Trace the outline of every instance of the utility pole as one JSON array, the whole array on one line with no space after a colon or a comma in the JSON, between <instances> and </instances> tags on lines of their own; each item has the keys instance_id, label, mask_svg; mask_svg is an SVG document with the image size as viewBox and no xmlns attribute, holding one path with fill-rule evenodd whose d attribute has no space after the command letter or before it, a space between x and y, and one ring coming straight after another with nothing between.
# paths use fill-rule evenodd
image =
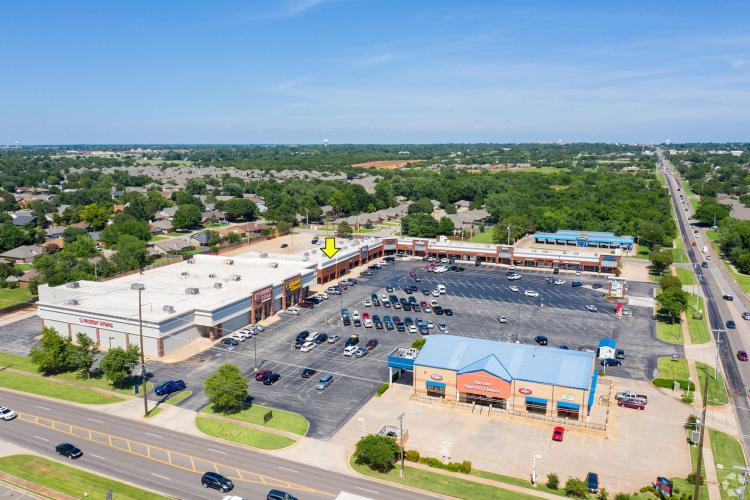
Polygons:
<instances>
[{"instance_id":1,"label":"utility pole","mask_svg":"<svg viewBox=\"0 0 750 500\"><path fill-rule=\"evenodd\" d=\"M401 464L400 473L400 477L403 478L404 476L404 454L403 431L403 418L406 413L401 413L397 418L399 422L399 428L400 450L400 455L401 453L400 460Z\"/></svg>"},{"instance_id":2,"label":"utility pole","mask_svg":"<svg viewBox=\"0 0 750 500\"><path fill-rule=\"evenodd\" d=\"M130 288L138 291L139 336L141 365L141 381L143 394L144 408L144 417L148 417L148 404L146 380L145 358L144 351L143 329L142 310L142 292L146 287L141 283L133 283Z\"/></svg>"},{"instance_id":3,"label":"utility pole","mask_svg":"<svg viewBox=\"0 0 750 500\"><path fill-rule=\"evenodd\" d=\"M700 485L702 484L703 480L701 473L703 458L704 437L706 424L707 399L708 389L708 380L705 381L703 393L703 408L702 412L700 433L697 458L696 463L694 497L694 499L698 499L700 492Z\"/></svg>"},{"instance_id":4,"label":"utility pole","mask_svg":"<svg viewBox=\"0 0 750 500\"><path fill-rule=\"evenodd\" d=\"M716 357L714 371L714 380L718 379L717 378L717 370L719 358L719 352L721 345L722 341L721 338L721 332L719 331L717 332L716 351Z\"/></svg>"},{"instance_id":5,"label":"utility pole","mask_svg":"<svg viewBox=\"0 0 750 500\"><path fill-rule=\"evenodd\" d=\"M507 244L509 247L510 243L510 235L511 225L507 226L507 230L508 234L507 239Z\"/></svg>"}]
</instances>

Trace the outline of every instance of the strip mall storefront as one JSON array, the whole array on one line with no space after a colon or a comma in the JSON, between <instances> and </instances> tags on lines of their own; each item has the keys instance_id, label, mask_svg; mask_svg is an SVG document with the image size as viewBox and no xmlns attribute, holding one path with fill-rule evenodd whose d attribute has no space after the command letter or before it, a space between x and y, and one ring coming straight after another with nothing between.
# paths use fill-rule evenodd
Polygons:
<instances>
[{"instance_id":1,"label":"strip mall storefront","mask_svg":"<svg viewBox=\"0 0 750 500\"><path fill-rule=\"evenodd\" d=\"M256 323L269 317L274 313L273 302L273 287L269 286L253 293L252 309L251 316L251 322Z\"/></svg>"}]
</instances>

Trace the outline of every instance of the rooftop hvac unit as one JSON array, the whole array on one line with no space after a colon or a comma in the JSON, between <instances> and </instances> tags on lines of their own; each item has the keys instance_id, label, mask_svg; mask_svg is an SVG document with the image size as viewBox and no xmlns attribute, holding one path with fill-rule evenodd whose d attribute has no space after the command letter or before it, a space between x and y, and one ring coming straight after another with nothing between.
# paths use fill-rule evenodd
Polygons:
<instances>
[{"instance_id":1,"label":"rooftop hvac unit","mask_svg":"<svg viewBox=\"0 0 750 500\"><path fill-rule=\"evenodd\" d=\"M237 274L233 274L228 276L228 279L232 281L239 281L241 280L241 276Z\"/></svg>"},{"instance_id":2,"label":"rooftop hvac unit","mask_svg":"<svg viewBox=\"0 0 750 500\"><path fill-rule=\"evenodd\" d=\"M223 286L221 282L215 282L214 284L214 288L219 289L223 287L221 286Z\"/></svg>"},{"instance_id":3,"label":"rooftop hvac unit","mask_svg":"<svg viewBox=\"0 0 750 500\"><path fill-rule=\"evenodd\" d=\"M190 275L191 274L187 271L183 271L182 273L181 271L181 276L185 277Z\"/></svg>"},{"instance_id":4,"label":"rooftop hvac unit","mask_svg":"<svg viewBox=\"0 0 750 500\"><path fill-rule=\"evenodd\" d=\"M189 264L194 264L195 262L196 261L192 258L191 258L186 261Z\"/></svg>"},{"instance_id":5,"label":"rooftop hvac unit","mask_svg":"<svg viewBox=\"0 0 750 500\"><path fill-rule=\"evenodd\" d=\"M211 273L210 275L209 273L209 278L216 278L217 275L215 273Z\"/></svg>"},{"instance_id":6,"label":"rooftop hvac unit","mask_svg":"<svg viewBox=\"0 0 750 500\"><path fill-rule=\"evenodd\" d=\"M268 267L275 269L279 267L277 266L280 265L276 262L269 262Z\"/></svg>"},{"instance_id":7,"label":"rooftop hvac unit","mask_svg":"<svg viewBox=\"0 0 750 500\"><path fill-rule=\"evenodd\" d=\"M232 265L234 264L234 260L232 259L228 259L225 261L227 265Z\"/></svg>"},{"instance_id":8,"label":"rooftop hvac unit","mask_svg":"<svg viewBox=\"0 0 750 500\"><path fill-rule=\"evenodd\" d=\"M73 298L71 299L67 299L66 302L67 305L71 305L74 306L79 305L79 303L78 299Z\"/></svg>"},{"instance_id":9,"label":"rooftop hvac unit","mask_svg":"<svg viewBox=\"0 0 750 500\"><path fill-rule=\"evenodd\" d=\"M170 313L174 313L175 311L174 306L170 305L164 305L162 309L165 312Z\"/></svg>"},{"instance_id":10,"label":"rooftop hvac unit","mask_svg":"<svg viewBox=\"0 0 750 500\"><path fill-rule=\"evenodd\" d=\"M72 281L74 282L70 282L66 283L66 287L69 288L73 289L80 288L80 283L76 281Z\"/></svg>"},{"instance_id":11,"label":"rooftop hvac unit","mask_svg":"<svg viewBox=\"0 0 750 500\"><path fill-rule=\"evenodd\" d=\"M266 258L268 257L268 253L262 253L258 256L261 258Z\"/></svg>"},{"instance_id":12,"label":"rooftop hvac unit","mask_svg":"<svg viewBox=\"0 0 750 500\"><path fill-rule=\"evenodd\" d=\"M185 289L185 293L188 295L198 295L199 293L199 288L191 287L192 288L187 288Z\"/></svg>"}]
</instances>

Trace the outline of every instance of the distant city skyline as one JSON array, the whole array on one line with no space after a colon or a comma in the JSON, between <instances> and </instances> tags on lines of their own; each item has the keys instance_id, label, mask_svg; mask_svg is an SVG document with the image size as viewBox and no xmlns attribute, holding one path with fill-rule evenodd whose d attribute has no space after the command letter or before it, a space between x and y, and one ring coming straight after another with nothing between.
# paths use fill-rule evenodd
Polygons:
<instances>
[{"instance_id":1,"label":"distant city skyline","mask_svg":"<svg viewBox=\"0 0 750 500\"><path fill-rule=\"evenodd\" d=\"M4 27L0 34L0 52L5 70L1 82L0 144L321 144L436 143L591 142L658 143L750 141L750 35L747 30L750 7L746 2L631 2L619 5L588 1L569 3L552 1L522 2L463 1L402 2L387 0L182 1L105 3L89 1L66 3L33 0L3 3Z\"/></svg>"}]
</instances>

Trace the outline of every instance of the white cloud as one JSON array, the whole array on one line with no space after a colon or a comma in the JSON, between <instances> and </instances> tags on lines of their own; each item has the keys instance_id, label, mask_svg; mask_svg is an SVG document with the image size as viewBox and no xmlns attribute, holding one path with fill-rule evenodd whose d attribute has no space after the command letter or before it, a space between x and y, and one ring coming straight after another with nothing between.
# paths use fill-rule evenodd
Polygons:
<instances>
[{"instance_id":1,"label":"white cloud","mask_svg":"<svg viewBox=\"0 0 750 500\"><path fill-rule=\"evenodd\" d=\"M372 56L364 57L355 63L354 67L357 69L365 69L379 65L387 63L396 59L396 55L392 53L384 53Z\"/></svg>"},{"instance_id":2,"label":"white cloud","mask_svg":"<svg viewBox=\"0 0 750 500\"><path fill-rule=\"evenodd\" d=\"M738 70L744 67L748 64L748 60L744 59L731 59L730 61L729 59L729 64L730 68L734 70Z\"/></svg>"},{"instance_id":3,"label":"white cloud","mask_svg":"<svg viewBox=\"0 0 750 500\"><path fill-rule=\"evenodd\" d=\"M283 7L279 13L280 16L285 17L292 17L298 15L319 5L323 3L328 0L295 0L288 3Z\"/></svg>"}]
</instances>

